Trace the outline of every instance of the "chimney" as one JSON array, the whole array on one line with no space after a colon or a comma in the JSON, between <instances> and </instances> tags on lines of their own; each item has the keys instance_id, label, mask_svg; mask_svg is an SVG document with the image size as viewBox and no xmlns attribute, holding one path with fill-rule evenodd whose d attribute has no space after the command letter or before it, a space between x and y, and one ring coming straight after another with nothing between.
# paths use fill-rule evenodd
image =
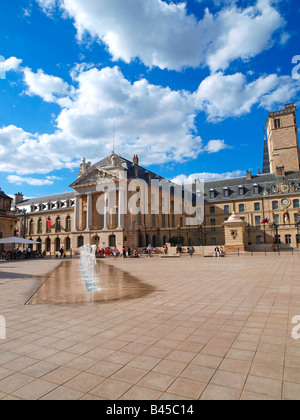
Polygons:
<instances>
[{"instance_id":1,"label":"chimney","mask_svg":"<svg viewBox=\"0 0 300 420\"><path fill-rule=\"evenodd\" d=\"M247 179L251 180L252 178L252 172L251 171L247 171Z\"/></svg>"},{"instance_id":2,"label":"chimney","mask_svg":"<svg viewBox=\"0 0 300 420\"><path fill-rule=\"evenodd\" d=\"M24 197L22 193L19 192L15 194L15 205L17 205L23 201L24 201Z\"/></svg>"},{"instance_id":3,"label":"chimney","mask_svg":"<svg viewBox=\"0 0 300 420\"><path fill-rule=\"evenodd\" d=\"M139 160L138 155L134 155L133 160L134 165L138 166L139 164Z\"/></svg>"},{"instance_id":4,"label":"chimney","mask_svg":"<svg viewBox=\"0 0 300 420\"><path fill-rule=\"evenodd\" d=\"M281 167L276 167L276 176L285 176L285 167L283 166Z\"/></svg>"}]
</instances>

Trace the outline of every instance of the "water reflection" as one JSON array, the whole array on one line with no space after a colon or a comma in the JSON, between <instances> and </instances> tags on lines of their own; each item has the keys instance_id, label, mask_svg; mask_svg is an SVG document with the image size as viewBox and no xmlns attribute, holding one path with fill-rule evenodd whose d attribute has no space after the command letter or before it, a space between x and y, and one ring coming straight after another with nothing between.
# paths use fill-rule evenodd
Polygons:
<instances>
[{"instance_id":1,"label":"water reflection","mask_svg":"<svg viewBox=\"0 0 300 420\"><path fill-rule=\"evenodd\" d=\"M79 261L76 260L62 261L62 263L49 277L41 286L26 304L57 303L70 303L81 304L103 302L114 300L139 298L146 295L154 291L154 287L140 281L133 276L111 265L108 265L101 261L98 261L99 282L100 288L96 291L88 291L80 268Z\"/></svg>"}]
</instances>

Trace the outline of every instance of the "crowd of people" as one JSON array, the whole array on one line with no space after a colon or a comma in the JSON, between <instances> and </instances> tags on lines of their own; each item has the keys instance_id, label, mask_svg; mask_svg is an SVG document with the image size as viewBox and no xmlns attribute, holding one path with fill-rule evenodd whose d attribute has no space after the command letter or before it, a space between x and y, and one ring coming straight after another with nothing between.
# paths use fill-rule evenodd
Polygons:
<instances>
[{"instance_id":1,"label":"crowd of people","mask_svg":"<svg viewBox=\"0 0 300 420\"><path fill-rule=\"evenodd\" d=\"M0 252L0 258L4 260L21 260L35 258L42 258L46 256L46 252L37 251L33 251L29 246L27 249L21 250L19 248L15 248L12 250L7 250Z\"/></svg>"}]
</instances>

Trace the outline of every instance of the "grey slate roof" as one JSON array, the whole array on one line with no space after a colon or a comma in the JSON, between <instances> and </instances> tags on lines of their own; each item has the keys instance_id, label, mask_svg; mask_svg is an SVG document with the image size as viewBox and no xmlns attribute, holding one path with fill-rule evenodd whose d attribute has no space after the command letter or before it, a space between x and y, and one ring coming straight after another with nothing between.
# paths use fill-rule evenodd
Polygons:
<instances>
[{"instance_id":1,"label":"grey slate roof","mask_svg":"<svg viewBox=\"0 0 300 420\"><path fill-rule=\"evenodd\" d=\"M34 204L45 203L49 202L50 201L52 202L60 200L64 201L65 200L70 199L74 199L75 197L75 193L76 192L72 191L70 192L60 193L52 195L45 196L32 198L27 199L18 204L18 207L26 206Z\"/></svg>"},{"instance_id":2,"label":"grey slate roof","mask_svg":"<svg viewBox=\"0 0 300 420\"><path fill-rule=\"evenodd\" d=\"M8 196L0 189L0 198L3 198L12 200L12 198Z\"/></svg>"},{"instance_id":3,"label":"grey slate roof","mask_svg":"<svg viewBox=\"0 0 300 420\"><path fill-rule=\"evenodd\" d=\"M216 181L210 181L205 183L205 199L207 202L228 201L228 200L260 197L264 195L265 189L270 190L280 183L289 183L293 185L294 191L292 192L300 194L300 171L287 173L285 176L278 176L274 173L254 175L250 180L246 177L228 179ZM228 188L229 193L228 197L224 197L223 192L224 188ZM240 186L244 187L244 193L241 197L239 194L239 188ZM215 198L210 198L210 190L215 190ZM254 194L254 185L258 185L258 193ZM291 194L291 190L290 192L287 194Z\"/></svg>"}]
</instances>

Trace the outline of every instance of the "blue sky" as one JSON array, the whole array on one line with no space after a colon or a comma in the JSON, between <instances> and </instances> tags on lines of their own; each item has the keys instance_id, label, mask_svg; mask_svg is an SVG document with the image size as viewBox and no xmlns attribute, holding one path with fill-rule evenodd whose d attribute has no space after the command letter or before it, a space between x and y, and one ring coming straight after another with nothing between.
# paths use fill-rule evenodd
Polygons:
<instances>
[{"instance_id":1,"label":"blue sky","mask_svg":"<svg viewBox=\"0 0 300 420\"><path fill-rule=\"evenodd\" d=\"M12 0L0 3L0 186L8 195L21 191L27 198L67 191L75 179L83 157L95 163L112 152L113 126L115 126L115 152L131 160L134 154L139 155L141 165L169 179L180 181L197 177L209 180L242 175L249 169L255 173L262 168L264 128L268 112L282 108L285 103L298 101L300 94L300 70L292 75L294 57L300 55L299 36L300 7L290 0L227 0L189 0L185 2L156 0Z\"/></svg>"}]
</instances>

